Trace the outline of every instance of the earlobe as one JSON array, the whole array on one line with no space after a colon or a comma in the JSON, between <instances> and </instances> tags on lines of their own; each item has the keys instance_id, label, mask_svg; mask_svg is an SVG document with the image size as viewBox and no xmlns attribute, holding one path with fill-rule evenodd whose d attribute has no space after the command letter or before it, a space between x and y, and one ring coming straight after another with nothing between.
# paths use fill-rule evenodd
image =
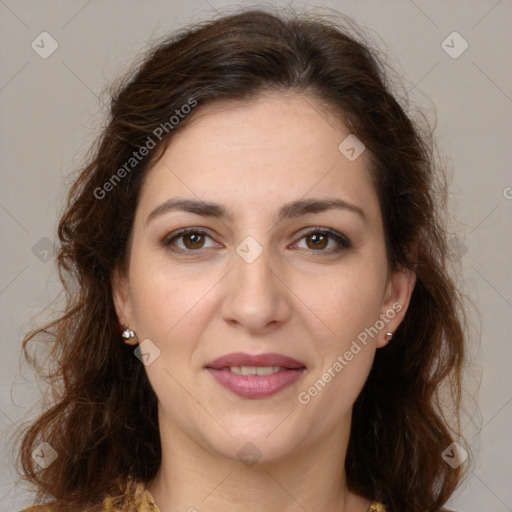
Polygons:
<instances>
[{"instance_id":1,"label":"earlobe","mask_svg":"<svg viewBox=\"0 0 512 512\"><path fill-rule=\"evenodd\" d=\"M123 331L122 336L126 341L126 343L131 344L135 344L137 341L137 337L134 331L129 328L130 327L125 327Z\"/></svg>"},{"instance_id":2,"label":"earlobe","mask_svg":"<svg viewBox=\"0 0 512 512\"><path fill-rule=\"evenodd\" d=\"M132 312L130 299L128 279L124 273L118 269L115 269L111 277L111 281L112 297L117 317L121 328L125 330L127 326L132 326ZM127 343L131 343L131 338L125 337Z\"/></svg>"},{"instance_id":3,"label":"earlobe","mask_svg":"<svg viewBox=\"0 0 512 512\"><path fill-rule=\"evenodd\" d=\"M390 342L394 333L404 318L409 305L416 281L416 274L411 269L401 268L391 274L386 293L386 298L383 304L383 312L384 317L387 321L386 326L380 334L377 341L377 348L381 348Z\"/></svg>"}]
</instances>

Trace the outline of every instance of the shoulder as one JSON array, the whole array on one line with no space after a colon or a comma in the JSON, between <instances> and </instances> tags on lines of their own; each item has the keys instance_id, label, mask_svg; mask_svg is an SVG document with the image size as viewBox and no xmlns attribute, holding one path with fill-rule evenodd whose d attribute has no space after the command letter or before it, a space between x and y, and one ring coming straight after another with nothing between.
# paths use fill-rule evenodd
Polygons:
<instances>
[{"instance_id":1,"label":"shoulder","mask_svg":"<svg viewBox=\"0 0 512 512\"><path fill-rule=\"evenodd\" d=\"M92 509L86 509L82 512L160 512L154 501L152 496L146 488L143 482L128 477L127 479L120 482L117 491L104 497L102 503ZM55 512L55 508L50 505L34 505L19 511L22 512Z\"/></svg>"},{"instance_id":2,"label":"shoulder","mask_svg":"<svg viewBox=\"0 0 512 512\"><path fill-rule=\"evenodd\" d=\"M367 512L390 512L382 503L375 501L374 501L370 507ZM437 510L437 512L458 512L453 510L445 509L441 509Z\"/></svg>"},{"instance_id":3,"label":"shoulder","mask_svg":"<svg viewBox=\"0 0 512 512\"><path fill-rule=\"evenodd\" d=\"M145 486L143 482L132 478L128 478L120 484L118 494L104 497L103 506L99 512L160 512L154 501L152 496Z\"/></svg>"},{"instance_id":4,"label":"shoulder","mask_svg":"<svg viewBox=\"0 0 512 512\"><path fill-rule=\"evenodd\" d=\"M387 511L383 504L379 502L376 501L372 503L368 511L369 512L387 512Z\"/></svg>"}]
</instances>

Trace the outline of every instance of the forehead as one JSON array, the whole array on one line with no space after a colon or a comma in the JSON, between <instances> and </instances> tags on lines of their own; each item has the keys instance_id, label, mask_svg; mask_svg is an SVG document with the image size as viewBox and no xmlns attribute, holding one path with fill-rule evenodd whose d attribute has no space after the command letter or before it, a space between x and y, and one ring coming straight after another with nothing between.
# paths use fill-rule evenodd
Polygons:
<instances>
[{"instance_id":1,"label":"forehead","mask_svg":"<svg viewBox=\"0 0 512 512\"><path fill-rule=\"evenodd\" d=\"M176 196L215 202L225 204L233 213L255 207L262 215L265 210L278 209L280 205L301 198L325 196L336 196L349 202L364 205L369 215L378 215L378 204L369 169L369 155L364 152L352 162L339 150L339 146L350 134L348 128L311 97L301 94L268 93L248 102L232 101L215 103L198 109L182 130L176 132L159 161L147 173L141 192L139 204L144 213L158 204Z\"/></svg>"}]
</instances>

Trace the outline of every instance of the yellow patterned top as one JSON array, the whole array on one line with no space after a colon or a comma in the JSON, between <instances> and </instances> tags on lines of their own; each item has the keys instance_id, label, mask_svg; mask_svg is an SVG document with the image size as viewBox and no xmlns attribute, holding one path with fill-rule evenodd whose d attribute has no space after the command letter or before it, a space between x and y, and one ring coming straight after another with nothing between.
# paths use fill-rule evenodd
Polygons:
<instances>
[{"instance_id":1,"label":"yellow patterned top","mask_svg":"<svg viewBox=\"0 0 512 512\"><path fill-rule=\"evenodd\" d=\"M120 488L120 493L114 496L112 495L104 498L100 512L160 512L150 492L145 487L143 482L128 479ZM52 505L36 505L23 509L21 512L52 512ZM373 502L368 511L369 512L386 512L385 506L378 502ZM96 506L93 511L99 511ZM87 510L82 511L87 512Z\"/></svg>"}]
</instances>

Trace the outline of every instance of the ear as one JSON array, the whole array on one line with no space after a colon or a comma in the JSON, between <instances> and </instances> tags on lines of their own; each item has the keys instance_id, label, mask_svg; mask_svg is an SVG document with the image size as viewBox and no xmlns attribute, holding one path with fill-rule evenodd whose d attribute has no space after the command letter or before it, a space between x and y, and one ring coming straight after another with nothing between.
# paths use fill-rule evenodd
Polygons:
<instances>
[{"instance_id":1,"label":"ear","mask_svg":"<svg viewBox=\"0 0 512 512\"><path fill-rule=\"evenodd\" d=\"M380 348L386 345L390 341L385 339L386 332L394 333L404 318L409 305L412 294L416 281L416 274L412 270L404 268L400 268L390 273L382 307L381 316L386 322L385 326L379 335L375 347Z\"/></svg>"},{"instance_id":2,"label":"ear","mask_svg":"<svg viewBox=\"0 0 512 512\"><path fill-rule=\"evenodd\" d=\"M136 329L133 323L133 317L129 283L128 277L125 272L118 268L116 268L111 277L112 298L119 323L122 328L129 327L136 331ZM134 345L137 343L136 338L125 339L126 344Z\"/></svg>"}]
</instances>

